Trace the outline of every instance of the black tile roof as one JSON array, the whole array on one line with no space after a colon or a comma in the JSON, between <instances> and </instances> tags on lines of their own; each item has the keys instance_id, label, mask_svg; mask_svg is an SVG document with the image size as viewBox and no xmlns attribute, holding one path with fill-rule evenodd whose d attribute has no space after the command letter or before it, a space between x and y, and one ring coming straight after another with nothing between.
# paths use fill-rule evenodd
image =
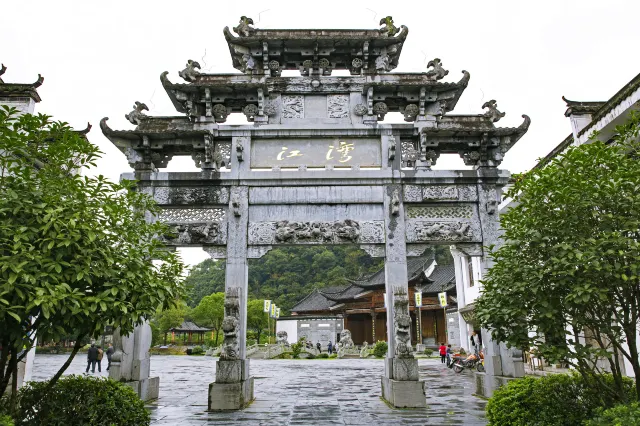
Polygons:
<instances>
[{"instance_id":1,"label":"black tile roof","mask_svg":"<svg viewBox=\"0 0 640 426\"><path fill-rule=\"evenodd\" d=\"M325 311L343 303L353 301L358 294L384 285L384 268L365 280L354 282L346 286L328 287L314 290L291 309L292 312L308 312ZM455 289L455 272L454 265L436 265L430 275L422 281L423 285L423 293L427 294L448 291ZM409 282L420 276L433 260L431 257L421 257L419 258L408 258L407 263Z\"/></svg>"},{"instance_id":2,"label":"black tile roof","mask_svg":"<svg viewBox=\"0 0 640 426\"><path fill-rule=\"evenodd\" d=\"M437 265L429 276L429 278L432 282L424 286L422 290L423 294L428 293L437 293L450 290L456 287L455 278L455 273L454 264L448 265Z\"/></svg>"},{"instance_id":3,"label":"black tile roof","mask_svg":"<svg viewBox=\"0 0 640 426\"><path fill-rule=\"evenodd\" d=\"M408 280L410 282L418 278L433 260L434 257L428 256L426 257L421 257L407 258L407 264ZM355 285L362 288L380 287L385 285L385 271L383 266L383 268L370 276L360 280L349 280Z\"/></svg>"},{"instance_id":4,"label":"black tile roof","mask_svg":"<svg viewBox=\"0 0 640 426\"><path fill-rule=\"evenodd\" d=\"M203 327L201 327L190 321L183 321L183 323L178 327L173 328L169 331L180 332L203 332L212 331L212 329Z\"/></svg>"}]
</instances>

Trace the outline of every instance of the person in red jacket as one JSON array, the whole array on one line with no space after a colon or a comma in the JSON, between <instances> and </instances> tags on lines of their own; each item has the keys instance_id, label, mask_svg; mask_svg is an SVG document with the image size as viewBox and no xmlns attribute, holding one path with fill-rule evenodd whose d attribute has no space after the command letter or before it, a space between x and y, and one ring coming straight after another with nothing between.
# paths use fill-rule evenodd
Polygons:
<instances>
[{"instance_id":1,"label":"person in red jacket","mask_svg":"<svg viewBox=\"0 0 640 426\"><path fill-rule=\"evenodd\" d=\"M439 352L441 359L441 363L446 363L447 348L444 343L441 343L440 347L439 348Z\"/></svg>"}]
</instances>

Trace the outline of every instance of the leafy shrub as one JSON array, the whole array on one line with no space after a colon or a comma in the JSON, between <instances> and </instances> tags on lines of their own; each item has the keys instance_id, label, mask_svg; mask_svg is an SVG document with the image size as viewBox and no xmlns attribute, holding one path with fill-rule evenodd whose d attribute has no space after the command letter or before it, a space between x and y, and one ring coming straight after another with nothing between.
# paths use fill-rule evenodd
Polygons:
<instances>
[{"instance_id":1,"label":"leafy shrub","mask_svg":"<svg viewBox=\"0 0 640 426\"><path fill-rule=\"evenodd\" d=\"M434 352L433 349L427 348L424 350L424 354L429 357L431 357L432 356Z\"/></svg>"},{"instance_id":2,"label":"leafy shrub","mask_svg":"<svg viewBox=\"0 0 640 426\"><path fill-rule=\"evenodd\" d=\"M460 355L466 355L466 352L464 348L460 348L460 350L458 351Z\"/></svg>"},{"instance_id":3,"label":"leafy shrub","mask_svg":"<svg viewBox=\"0 0 640 426\"><path fill-rule=\"evenodd\" d=\"M48 382L31 382L20 389L18 396L18 406L14 418L18 424L26 426L53 425L129 425L144 426L150 424L150 413L144 408L144 403L130 387L110 379L74 375L60 378L49 392L45 392Z\"/></svg>"},{"instance_id":4,"label":"leafy shrub","mask_svg":"<svg viewBox=\"0 0 640 426\"><path fill-rule=\"evenodd\" d=\"M191 355L200 355L204 354L205 350L200 346L194 346L191 350Z\"/></svg>"},{"instance_id":5,"label":"leafy shrub","mask_svg":"<svg viewBox=\"0 0 640 426\"><path fill-rule=\"evenodd\" d=\"M388 346L387 342L383 341L377 341L375 345L373 351L373 355L378 358L386 357L384 356L386 355L388 350Z\"/></svg>"},{"instance_id":6,"label":"leafy shrub","mask_svg":"<svg viewBox=\"0 0 640 426\"><path fill-rule=\"evenodd\" d=\"M316 357L319 358L325 358L323 359L329 358L329 354L327 353L321 353Z\"/></svg>"},{"instance_id":7,"label":"leafy shrub","mask_svg":"<svg viewBox=\"0 0 640 426\"><path fill-rule=\"evenodd\" d=\"M593 413L599 408L609 408L615 403L587 387L582 377L576 374L570 375L558 374L539 378L527 377L512 381L495 391L486 408L487 417L491 425L536 426L552 426L581 425L587 420L593 417ZM624 385L630 389L628 396L632 395L633 384L628 378ZM603 380L613 382L613 377L609 375L602 375Z\"/></svg>"},{"instance_id":8,"label":"leafy shrub","mask_svg":"<svg viewBox=\"0 0 640 426\"><path fill-rule=\"evenodd\" d=\"M14 423L12 418L10 417L12 416L4 415L0 415L0 426L14 426Z\"/></svg>"},{"instance_id":9,"label":"leafy shrub","mask_svg":"<svg viewBox=\"0 0 640 426\"><path fill-rule=\"evenodd\" d=\"M306 359L315 359L316 357L317 356L311 353L307 353Z\"/></svg>"},{"instance_id":10,"label":"leafy shrub","mask_svg":"<svg viewBox=\"0 0 640 426\"><path fill-rule=\"evenodd\" d=\"M329 358L337 358L338 354L337 356L337 353L331 353L333 354L329 355Z\"/></svg>"},{"instance_id":11,"label":"leafy shrub","mask_svg":"<svg viewBox=\"0 0 640 426\"><path fill-rule=\"evenodd\" d=\"M300 339L295 343L291 344L291 349L293 358L297 359L302 351L303 348L305 344L306 339L304 337Z\"/></svg>"},{"instance_id":12,"label":"leafy shrub","mask_svg":"<svg viewBox=\"0 0 640 426\"><path fill-rule=\"evenodd\" d=\"M627 405L621 404L605 410L600 409L594 419L587 421L586 426L635 426L640 425L640 403L636 402Z\"/></svg>"}]
</instances>

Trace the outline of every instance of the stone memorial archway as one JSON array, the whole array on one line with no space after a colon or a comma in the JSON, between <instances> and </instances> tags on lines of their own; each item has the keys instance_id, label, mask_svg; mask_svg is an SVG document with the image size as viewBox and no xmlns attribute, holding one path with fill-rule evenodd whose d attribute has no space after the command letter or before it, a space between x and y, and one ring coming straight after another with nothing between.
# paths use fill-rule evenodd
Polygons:
<instances>
[{"instance_id":1,"label":"stone memorial archway","mask_svg":"<svg viewBox=\"0 0 640 426\"><path fill-rule=\"evenodd\" d=\"M407 257L420 255L431 244L453 245L473 255L484 257L483 247L498 242L498 205L502 187L508 183L509 173L498 169L503 156L526 131L530 122L527 116L518 128L499 128L494 125L502 116L494 101L485 103L486 114L449 116L471 77L465 70L458 82L440 82L448 73L438 58L431 61L427 73L388 73L396 67L408 29L395 27L389 18L380 30L258 30L244 16L234 34L224 28L234 66L243 74L202 74L193 60L179 74L187 83L171 84L165 71L160 80L181 117L150 117L144 114L145 105L138 103L127 117L137 127L131 131L110 130L106 118L101 121L102 132L125 153L135 172L123 177L137 180L139 190L152 196L164 209L155 219L168 223L174 232L162 237L169 247L202 246L211 257L226 260L226 291L223 350L209 394L209 410L240 409L253 399L253 380L245 350L248 259L260 257L275 246L298 244L358 244L372 256L384 257L388 317L387 324L389 348L381 384L383 397L396 407L425 407L424 383L419 380L417 363L407 346L409 335L407 287ZM158 172L176 155L190 155L202 171L190 173ZM431 171L441 153L459 154L473 170ZM242 126L223 125L228 114L241 111L250 123ZM387 112L401 112L407 124L384 124ZM349 69L351 76L331 77L333 69ZM281 77L281 71L299 69L299 77Z\"/></svg>"}]
</instances>

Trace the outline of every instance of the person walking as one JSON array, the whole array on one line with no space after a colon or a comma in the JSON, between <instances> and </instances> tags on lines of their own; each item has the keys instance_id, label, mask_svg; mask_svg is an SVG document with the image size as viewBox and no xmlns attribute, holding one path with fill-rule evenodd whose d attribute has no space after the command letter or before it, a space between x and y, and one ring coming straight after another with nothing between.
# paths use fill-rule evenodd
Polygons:
<instances>
[{"instance_id":1,"label":"person walking","mask_svg":"<svg viewBox=\"0 0 640 426\"><path fill-rule=\"evenodd\" d=\"M439 352L441 359L441 363L445 364L447 353L447 348L444 344L442 342L439 348Z\"/></svg>"},{"instance_id":2,"label":"person walking","mask_svg":"<svg viewBox=\"0 0 640 426\"><path fill-rule=\"evenodd\" d=\"M111 363L111 358L114 352L114 349L111 343L109 343L108 348L106 352L108 364L106 370L109 371Z\"/></svg>"},{"instance_id":3,"label":"person walking","mask_svg":"<svg viewBox=\"0 0 640 426\"><path fill-rule=\"evenodd\" d=\"M333 354L332 353L333 348L332 343L330 340L327 347L329 355Z\"/></svg>"},{"instance_id":4,"label":"person walking","mask_svg":"<svg viewBox=\"0 0 640 426\"><path fill-rule=\"evenodd\" d=\"M102 346L97 346L98 353L97 356L97 361L98 371L100 374L101 370L101 362L103 358L104 352L101 347Z\"/></svg>"},{"instance_id":5,"label":"person walking","mask_svg":"<svg viewBox=\"0 0 640 426\"><path fill-rule=\"evenodd\" d=\"M446 355L446 365L448 366L451 364L452 360L451 358L452 354L452 348L450 343L448 346L447 344Z\"/></svg>"},{"instance_id":6,"label":"person walking","mask_svg":"<svg viewBox=\"0 0 640 426\"><path fill-rule=\"evenodd\" d=\"M97 360L98 353L98 349L95 346L95 344L91 344L91 346L88 351L87 354L87 364L86 373L90 372L89 371L90 366L92 370L92 373L95 373L95 367Z\"/></svg>"},{"instance_id":7,"label":"person walking","mask_svg":"<svg viewBox=\"0 0 640 426\"><path fill-rule=\"evenodd\" d=\"M321 343L319 342L317 342L316 347L319 353L321 353Z\"/></svg>"}]
</instances>

